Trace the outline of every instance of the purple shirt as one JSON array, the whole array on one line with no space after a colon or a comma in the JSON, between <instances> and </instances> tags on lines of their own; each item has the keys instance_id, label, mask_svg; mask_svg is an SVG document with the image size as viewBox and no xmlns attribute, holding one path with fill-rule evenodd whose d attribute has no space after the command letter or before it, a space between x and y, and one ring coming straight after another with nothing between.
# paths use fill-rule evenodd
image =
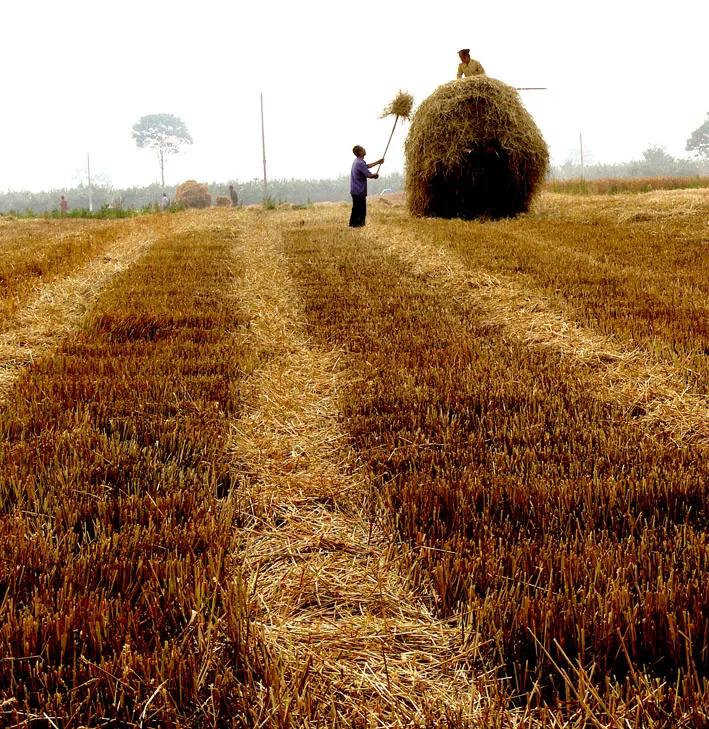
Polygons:
<instances>
[{"instance_id":1,"label":"purple shirt","mask_svg":"<svg viewBox=\"0 0 709 729\"><path fill-rule=\"evenodd\" d=\"M363 158L357 157L352 165L351 174L350 191L352 195L363 196L367 196L367 178L371 178L375 176L369 169Z\"/></svg>"}]
</instances>

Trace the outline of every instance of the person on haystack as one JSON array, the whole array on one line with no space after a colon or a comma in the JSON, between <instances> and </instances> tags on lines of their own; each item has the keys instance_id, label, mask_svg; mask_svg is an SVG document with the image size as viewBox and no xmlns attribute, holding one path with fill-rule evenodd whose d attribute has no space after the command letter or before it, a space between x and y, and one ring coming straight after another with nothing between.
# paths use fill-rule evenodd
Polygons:
<instances>
[{"instance_id":1,"label":"person on haystack","mask_svg":"<svg viewBox=\"0 0 709 729\"><path fill-rule=\"evenodd\" d=\"M480 62L470 57L470 49L460 49L458 53L460 61L457 72L457 78L468 77L478 75L484 75L485 71Z\"/></svg>"},{"instance_id":2,"label":"person on haystack","mask_svg":"<svg viewBox=\"0 0 709 729\"><path fill-rule=\"evenodd\" d=\"M363 160L366 154L366 150L360 145L353 146L353 152L356 158L352 165L351 171L350 190L353 202L349 225L351 227L364 227L366 215L367 179L378 179L378 173L372 173L368 170L374 166L383 164L384 158L371 163L367 163Z\"/></svg>"}]
</instances>

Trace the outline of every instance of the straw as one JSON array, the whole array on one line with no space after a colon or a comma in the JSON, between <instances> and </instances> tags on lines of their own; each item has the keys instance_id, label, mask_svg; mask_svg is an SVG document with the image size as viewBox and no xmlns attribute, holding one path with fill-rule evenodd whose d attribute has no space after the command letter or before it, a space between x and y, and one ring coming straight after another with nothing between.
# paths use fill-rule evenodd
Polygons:
<instances>
[{"instance_id":1,"label":"straw","mask_svg":"<svg viewBox=\"0 0 709 729\"><path fill-rule=\"evenodd\" d=\"M393 136L399 118L408 119L411 113L413 105L413 99L412 95L400 89L396 96L388 106L383 111L379 118L384 118L391 115L395 116L395 121L383 154L381 159L385 158ZM377 168L377 175L382 165L381 164Z\"/></svg>"}]
</instances>

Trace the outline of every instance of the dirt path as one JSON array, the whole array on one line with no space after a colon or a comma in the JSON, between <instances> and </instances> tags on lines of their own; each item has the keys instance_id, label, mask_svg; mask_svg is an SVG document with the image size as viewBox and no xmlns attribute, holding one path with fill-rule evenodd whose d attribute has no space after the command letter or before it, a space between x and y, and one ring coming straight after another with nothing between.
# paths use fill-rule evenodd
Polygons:
<instances>
[{"instance_id":1,"label":"dirt path","mask_svg":"<svg viewBox=\"0 0 709 729\"><path fill-rule=\"evenodd\" d=\"M470 270L452 253L430 244L397 226L376 222L368 226L364 234L368 243L382 248L406 263L416 274L428 278L432 286L447 291L449 295L472 304L482 310L486 321L501 327L505 334L530 345L551 348L573 358L587 367L589 386L602 398L622 404L633 418L654 430L664 431L681 444L709 444L709 400L705 395L688 392L677 373L669 367L651 361L647 354L637 349L625 350L609 338L567 320L541 295L521 287L509 278L493 276L486 272Z\"/></svg>"},{"instance_id":2,"label":"dirt path","mask_svg":"<svg viewBox=\"0 0 709 729\"><path fill-rule=\"evenodd\" d=\"M175 227L175 216L138 218L126 222L124 231L104 254L92 260L75 273L61 278L43 287L36 298L13 315L0 335L0 404L24 368L39 356L50 350L62 339L77 329L90 306L110 280L137 260L158 237L166 234Z\"/></svg>"},{"instance_id":3,"label":"dirt path","mask_svg":"<svg viewBox=\"0 0 709 729\"><path fill-rule=\"evenodd\" d=\"M296 723L343 721L342 726L403 727L423 725L448 712L469 721L480 711L481 696L469 672L479 646L462 647L459 629L435 619L402 578L400 559L380 527L371 521L368 485L357 473L339 422L338 393L348 375L337 351L324 351L309 341L301 323L304 315L282 251L281 236L272 216L252 217L251 227L237 246L249 269L239 285L240 306L253 318L246 341L263 363L247 380L243 396L245 412L234 426L232 449L244 482L239 489L244 517L243 538L238 557L271 651L282 667L282 686L264 697L264 711L272 718L287 715Z\"/></svg>"}]
</instances>

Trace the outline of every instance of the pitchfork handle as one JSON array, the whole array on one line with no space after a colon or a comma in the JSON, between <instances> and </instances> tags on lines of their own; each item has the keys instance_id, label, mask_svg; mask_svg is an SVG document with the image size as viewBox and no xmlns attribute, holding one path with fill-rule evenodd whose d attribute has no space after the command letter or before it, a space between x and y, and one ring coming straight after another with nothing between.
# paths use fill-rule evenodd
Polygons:
<instances>
[{"instance_id":1,"label":"pitchfork handle","mask_svg":"<svg viewBox=\"0 0 709 729\"><path fill-rule=\"evenodd\" d=\"M399 115L396 115L395 122L384 152L381 158L385 158L396 127L398 121ZM381 167L381 162L377 168L376 174L378 174Z\"/></svg>"}]
</instances>

